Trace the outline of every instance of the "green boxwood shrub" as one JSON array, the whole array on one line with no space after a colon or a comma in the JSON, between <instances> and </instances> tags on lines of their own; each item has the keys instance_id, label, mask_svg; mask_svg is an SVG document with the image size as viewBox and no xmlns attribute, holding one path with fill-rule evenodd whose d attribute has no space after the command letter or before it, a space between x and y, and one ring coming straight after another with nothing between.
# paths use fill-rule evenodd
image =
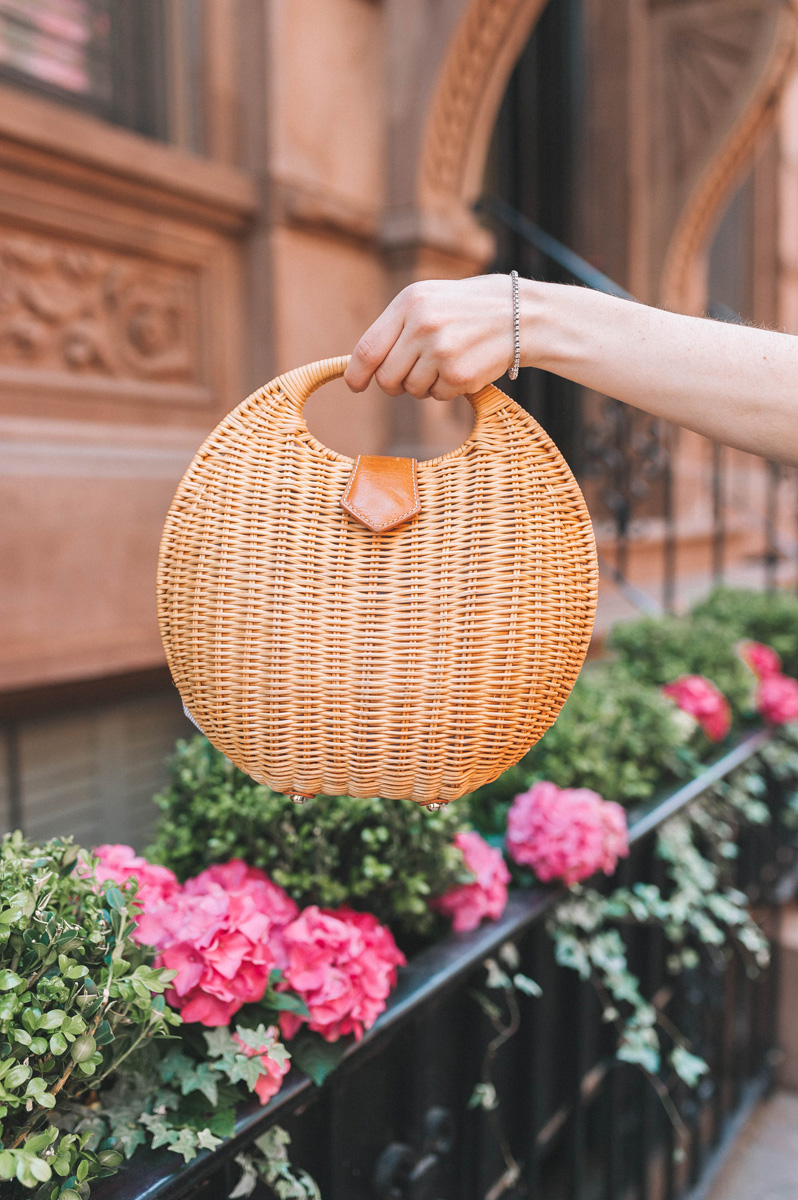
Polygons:
<instances>
[{"instance_id":1,"label":"green boxwood shrub","mask_svg":"<svg viewBox=\"0 0 798 1200\"><path fill-rule=\"evenodd\" d=\"M318 796L301 807L251 780L199 735L179 743L173 763L171 787L154 799L162 814L146 857L170 867L182 881L213 863L237 857L265 871L299 903L334 907L346 903L371 912L402 936L429 936L438 922L427 901L465 878L461 854L451 845L456 832L464 827L468 807L463 803L453 804L434 814L405 801Z\"/></svg>"},{"instance_id":2,"label":"green boxwood shrub","mask_svg":"<svg viewBox=\"0 0 798 1200\"><path fill-rule=\"evenodd\" d=\"M607 640L607 646L616 656L620 669L632 680L658 688L684 674L699 674L709 679L725 694L737 716L748 711L752 692L753 676L735 652L736 639L729 627L707 616L666 616L645 618L615 625Z\"/></svg>"},{"instance_id":3,"label":"green boxwood shrub","mask_svg":"<svg viewBox=\"0 0 798 1200\"><path fill-rule=\"evenodd\" d=\"M759 592L723 586L714 589L707 599L693 609L695 618L702 621L711 621L725 629L732 642L744 637L771 645L782 656L784 673L798 677L798 596L792 592Z\"/></svg>"},{"instance_id":4,"label":"green boxwood shrub","mask_svg":"<svg viewBox=\"0 0 798 1200\"><path fill-rule=\"evenodd\" d=\"M131 890L97 883L84 864L78 871L78 847L60 838L37 846L16 833L5 836L0 843L0 1193L7 1200L18 1200L36 1188L36 1200L78 1200L88 1194L89 1181L114 1174L123 1157L111 1140L71 1118L71 1103L93 1095L103 1079L135 1048L151 1037L164 1035L180 1020L165 1006L163 992L174 974L152 968L152 955L132 941Z\"/></svg>"}]
</instances>

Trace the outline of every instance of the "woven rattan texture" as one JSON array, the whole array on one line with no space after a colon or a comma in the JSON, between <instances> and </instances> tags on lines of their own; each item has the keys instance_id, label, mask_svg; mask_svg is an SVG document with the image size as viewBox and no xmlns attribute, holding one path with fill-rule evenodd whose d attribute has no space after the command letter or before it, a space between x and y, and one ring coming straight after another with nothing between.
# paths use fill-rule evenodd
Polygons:
<instances>
[{"instance_id":1,"label":"woven rattan texture","mask_svg":"<svg viewBox=\"0 0 798 1200\"><path fill-rule=\"evenodd\" d=\"M201 447L178 489L163 532L158 579L159 620L171 674L190 713L215 746L252 777L278 791L406 798L421 803L452 800L493 779L518 760L554 721L579 672L592 633L598 570L592 528L580 490L558 450L533 418L492 385L469 398L476 413L475 429L463 446L440 458L418 463L421 515L389 533L373 534L339 506L354 463L316 442L301 415L306 397L322 383L343 373L348 359L326 360L285 374L256 392L225 418Z\"/></svg>"}]
</instances>

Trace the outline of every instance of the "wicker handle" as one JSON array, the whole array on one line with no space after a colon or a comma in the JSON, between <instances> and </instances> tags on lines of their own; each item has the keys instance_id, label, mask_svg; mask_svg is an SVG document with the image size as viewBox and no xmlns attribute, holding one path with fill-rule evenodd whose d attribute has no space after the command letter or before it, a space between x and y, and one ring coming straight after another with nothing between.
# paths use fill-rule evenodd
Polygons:
<instances>
[{"instance_id":1,"label":"wicker handle","mask_svg":"<svg viewBox=\"0 0 798 1200\"><path fill-rule=\"evenodd\" d=\"M346 355L315 362L295 369L280 377L280 382L284 391L291 398L299 413L311 394L325 384L343 376L351 357ZM507 403L508 397L491 383L476 392L465 396L478 416Z\"/></svg>"}]
</instances>

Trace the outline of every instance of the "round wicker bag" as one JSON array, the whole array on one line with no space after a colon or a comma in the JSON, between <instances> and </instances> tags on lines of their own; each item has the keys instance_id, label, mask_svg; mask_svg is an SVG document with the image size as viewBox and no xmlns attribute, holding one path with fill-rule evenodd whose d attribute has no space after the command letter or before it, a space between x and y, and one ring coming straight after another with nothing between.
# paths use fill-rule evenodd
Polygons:
<instances>
[{"instance_id":1,"label":"round wicker bag","mask_svg":"<svg viewBox=\"0 0 798 1200\"><path fill-rule=\"evenodd\" d=\"M473 432L460 448L430 461L383 458L350 459L323 446L309 433L301 412L307 398L317 387L343 374L349 360L344 356L292 370L256 391L226 417L203 443L176 492L163 530L158 571L159 621L169 667L189 714L213 744L252 778L298 800L318 793L403 798L437 807L492 780L521 757L554 721L580 670L591 634L597 591L597 562L592 528L580 489L557 448L532 417L493 385L467 398L477 414Z\"/></svg>"}]
</instances>

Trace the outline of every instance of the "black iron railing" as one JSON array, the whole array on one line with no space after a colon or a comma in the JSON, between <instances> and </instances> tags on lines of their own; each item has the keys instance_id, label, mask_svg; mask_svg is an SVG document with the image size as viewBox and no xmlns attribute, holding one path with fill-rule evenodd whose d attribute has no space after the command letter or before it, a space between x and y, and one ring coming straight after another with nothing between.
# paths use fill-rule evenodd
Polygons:
<instances>
[{"instance_id":1,"label":"black iron railing","mask_svg":"<svg viewBox=\"0 0 798 1200\"><path fill-rule=\"evenodd\" d=\"M416 955L403 972L386 1012L320 1090L299 1073L290 1075L280 1094L264 1109L253 1106L241 1113L234 1139L182 1168L167 1151L139 1152L120 1174L92 1191L97 1200L173 1200L226 1197L239 1173L232 1160L274 1122L286 1126L292 1137L292 1159L317 1178L324 1200L482 1200L526 1196L538 1200L685 1200L706 1175L741 1115L764 1088L774 1059L775 965L752 979L734 958L724 965L708 955L677 984L666 970L667 942L658 927L636 932L630 950L647 996L673 989L667 1012L713 1068L695 1093L677 1088L674 1098L688 1131L681 1161L674 1159L674 1129L649 1084L636 1070L615 1060L614 1035L602 1021L592 986L555 964L544 917L561 894L551 888L513 894L502 919L466 935L452 936ZM486 1112L467 1108L492 1030L468 991L484 977L479 965L509 940L518 946L523 970L542 986L542 998L521 997L521 1028L496 1057L493 1072L504 1131L524 1173L516 1186L502 1190L505 1163ZM696 778L636 816L631 825L632 852L621 873L621 882L662 882L663 865L653 852L653 835L662 824L759 752L771 735L756 732ZM775 827L748 828L740 845L737 885L746 888L772 934L776 918L778 884L792 865ZM782 806L781 783L770 778L768 798L775 813Z\"/></svg>"}]
</instances>

